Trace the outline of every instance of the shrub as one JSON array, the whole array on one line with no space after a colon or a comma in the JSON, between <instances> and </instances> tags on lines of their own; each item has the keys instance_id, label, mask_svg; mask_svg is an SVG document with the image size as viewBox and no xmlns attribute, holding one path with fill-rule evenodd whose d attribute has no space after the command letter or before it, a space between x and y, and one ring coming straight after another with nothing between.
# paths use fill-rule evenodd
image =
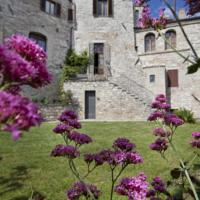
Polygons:
<instances>
[{"instance_id":1,"label":"shrub","mask_svg":"<svg viewBox=\"0 0 200 200\"><path fill-rule=\"evenodd\" d=\"M192 123L196 123L196 121L194 117L194 113L192 111L185 108L181 108L176 110L175 109L174 113L183 120L185 121L183 122Z\"/></svg>"}]
</instances>

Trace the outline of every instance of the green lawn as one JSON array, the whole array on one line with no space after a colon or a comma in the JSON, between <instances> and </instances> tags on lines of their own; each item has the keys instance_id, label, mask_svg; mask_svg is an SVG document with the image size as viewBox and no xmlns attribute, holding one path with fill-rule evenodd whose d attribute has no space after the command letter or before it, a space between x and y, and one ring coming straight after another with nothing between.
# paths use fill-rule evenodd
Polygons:
<instances>
[{"instance_id":1,"label":"green lawn","mask_svg":"<svg viewBox=\"0 0 200 200\"><path fill-rule=\"evenodd\" d=\"M30 195L32 190L37 191L44 195L49 200L59 200L66 199L65 191L75 179L71 173L64 158L54 158L49 156L51 151L56 144L62 143L62 138L51 131L55 124L44 123L40 128L34 128L28 133L24 134L23 138L16 142L11 141L10 134L2 133L0 135L0 154L1 158L0 163L0 200L27 200ZM154 136L151 133L151 131L153 124L141 122L114 122L110 123L102 122L83 123L82 132L89 134L94 140L93 144L83 147L81 152L96 152L103 148L109 148L112 144L113 140L119 137L127 137L137 145L137 150L140 152L144 159L144 164L135 167L133 166L128 167L123 176L133 176L140 171L143 171L151 178L158 175L164 178L169 178L169 167L176 167L177 163L173 155L169 150L167 153L167 157L168 161L162 159L158 153L149 150L148 145L154 140ZM191 157L190 147L188 144L191 138L191 132L200 130L200 124L194 125L184 125L178 129L174 139L183 157L186 159ZM89 176L88 181L97 185L103 192L100 200L108 200L109 183L110 179L109 168L106 166L101 166ZM83 170L84 166L84 162L78 161L79 170ZM115 195L115 200L125 199Z\"/></svg>"}]
</instances>

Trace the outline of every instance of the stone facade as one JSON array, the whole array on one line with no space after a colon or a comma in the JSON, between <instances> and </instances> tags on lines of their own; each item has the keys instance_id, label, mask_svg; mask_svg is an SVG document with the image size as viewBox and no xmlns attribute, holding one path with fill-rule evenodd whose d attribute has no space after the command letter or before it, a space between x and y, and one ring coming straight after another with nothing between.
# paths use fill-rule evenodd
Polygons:
<instances>
[{"instance_id":1,"label":"stone facade","mask_svg":"<svg viewBox=\"0 0 200 200\"><path fill-rule=\"evenodd\" d=\"M184 59L179 56L171 49L165 50L165 43L162 37L158 37L158 32L151 30L136 30L136 36L138 47L138 55L140 59L141 64L145 73L145 87L149 88L154 94L162 93L166 94L171 104L174 109L182 107L192 110L198 119L200 116L199 109L200 105L197 99L200 99L199 91L200 79L200 72L194 73L196 74L187 75L187 67L191 64L188 62L184 62ZM196 51L200 56L199 30L200 32L200 18L190 19L182 20L183 27L187 34ZM170 23L166 29L162 30L162 33L165 34L168 30L172 30L176 32L176 49L182 54L186 57L189 56L191 58L192 53L189 46L186 41L180 29L176 23ZM149 33L154 33L156 37L155 46L155 50L150 52L145 52L144 43L144 37ZM167 70L173 70L178 70L178 87L168 87L167 82ZM149 78L150 75L155 75L155 82L150 83Z\"/></svg>"},{"instance_id":2,"label":"stone facade","mask_svg":"<svg viewBox=\"0 0 200 200\"><path fill-rule=\"evenodd\" d=\"M46 39L46 46L48 57L48 65L49 69L54 75L54 80L52 85L40 91L36 90L31 92L33 98L40 98L40 96L46 97L47 99L53 96L56 98L58 91L58 79L61 65L65 57L67 51L70 45L70 39L71 27L74 25L68 21L68 8L73 7L72 3L67 0L55 0L54 3L59 3L60 7L60 16L51 15L41 10L41 0L36 0L32 1L28 0L0 0L0 43L6 37L11 35L15 33L19 33L28 36L32 33L42 34ZM30 88L25 91L30 91Z\"/></svg>"},{"instance_id":3,"label":"stone facade","mask_svg":"<svg viewBox=\"0 0 200 200\"><path fill-rule=\"evenodd\" d=\"M73 92L74 98L78 99L79 107L78 111L80 119L103 120L142 120L146 118L150 111L150 104L155 95L159 93L163 93L167 95L169 102L176 108L184 107L191 110L195 113L195 117L200 118L200 114L198 111L200 107L200 97L199 93L200 87L200 71L192 75L186 75L188 62L186 62L171 49L165 49L165 42L154 30L148 29L141 30L137 28L135 22L142 8L133 8L132 0L108 0L104 1L90 0L78 0L74 1L68 0L36 0L32 1L28 0L0 0L0 41L6 37L14 33L21 33L27 36L31 33L39 33L47 38L47 48L49 69L53 72L56 78L54 82L51 86L40 91L32 91L32 96L37 97L42 95L49 99L58 98L58 87L56 83L58 79L61 65L68 49L72 47L78 52L88 51L90 58L90 63L88 67L87 74L77 76L77 79L69 81L64 84L64 90ZM199 40L200 22L200 18L182 19L183 26L191 41L200 56L200 44ZM164 35L168 30L173 30L176 35L176 47L177 51L185 56L193 55L177 23L171 22L163 32ZM53 16L41 10L41 1L47 1L61 4L61 12L60 16ZM150 33L155 35L155 49L149 51L145 51L145 36ZM176 70L176 86L170 86L168 80L169 70ZM181 12L181 18L185 18L183 9ZM69 9L74 10L69 17ZM47 110L43 109L46 114L51 115ZM69 18L74 18L70 22Z\"/></svg>"},{"instance_id":4,"label":"stone facade","mask_svg":"<svg viewBox=\"0 0 200 200\"><path fill-rule=\"evenodd\" d=\"M141 8L133 8L131 0L117 0L113 1L113 13L112 17L99 17L93 15L93 2L86 0L76 0L76 12L77 26L74 35L74 40L75 50L80 52L86 49L94 59L93 52L95 47L90 44L103 43L105 49L109 47L109 51L104 51L104 67L110 71L110 74L99 75L95 74L93 69L95 61L91 61L86 78L79 80L66 82L64 86L65 91L70 90L79 101L80 107L80 118L85 120L87 111L86 107L87 101L86 95L87 91L93 91L95 95L95 100L92 104L95 109L95 117L93 116L96 120L138 120L145 119L150 111L150 103L154 96L159 93L163 93L167 95L169 101L172 105L174 109L182 107L190 109L195 113L195 117L199 118L200 114L198 111L200 107L198 99L200 99L199 92L200 79L199 72L192 75L186 75L188 62L184 62L183 58L179 57L172 49L165 50L165 41L153 30L140 30L134 26L134 11L139 10L141 13ZM182 19L183 27L200 55L200 47L199 38L200 18L194 19ZM168 30L174 30L176 33L176 47L179 52L186 56L191 55L191 50L186 42L180 29L176 23L171 22L163 32L164 34ZM156 40L156 49L151 52L145 52L144 42L146 33L154 33ZM178 87L168 87L168 80L167 76L168 70L176 69L178 74ZM149 81L151 75L154 79L153 83Z\"/></svg>"}]
</instances>

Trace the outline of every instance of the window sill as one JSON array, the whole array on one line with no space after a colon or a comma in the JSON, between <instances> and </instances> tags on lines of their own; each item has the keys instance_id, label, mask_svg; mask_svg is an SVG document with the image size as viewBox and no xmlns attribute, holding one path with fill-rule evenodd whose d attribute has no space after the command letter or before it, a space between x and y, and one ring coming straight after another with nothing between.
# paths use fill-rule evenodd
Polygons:
<instances>
[{"instance_id":1,"label":"window sill","mask_svg":"<svg viewBox=\"0 0 200 200\"><path fill-rule=\"evenodd\" d=\"M175 51L171 49L167 49L169 50L159 51L155 51L142 53L138 54L138 56L142 56L155 55L160 54L171 53L175 53ZM187 49L176 50L179 52L191 51L190 50L188 47Z\"/></svg>"}]
</instances>

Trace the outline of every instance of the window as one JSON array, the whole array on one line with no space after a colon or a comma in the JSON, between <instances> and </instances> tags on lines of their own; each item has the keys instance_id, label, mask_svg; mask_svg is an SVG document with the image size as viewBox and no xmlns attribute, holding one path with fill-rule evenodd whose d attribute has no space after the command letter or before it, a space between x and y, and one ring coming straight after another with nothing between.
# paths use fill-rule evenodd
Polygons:
<instances>
[{"instance_id":1,"label":"window","mask_svg":"<svg viewBox=\"0 0 200 200\"><path fill-rule=\"evenodd\" d=\"M155 81L155 75L153 74L152 73L149 77L149 81L150 83L154 83Z\"/></svg>"},{"instance_id":2,"label":"window","mask_svg":"<svg viewBox=\"0 0 200 200\"><path fill-rule=\"evenodd\" d=\"M94 74L103 74L103 69L102 67L104 63L104 44L102 43L95 43L94 46Z\"/></svg>"},{"instance_id":3,"label":"window","mask_svg":"<svg viewBox=\"0 0 200 200\"><path fill-rule=\"evenodd\" d=\"M168 69L167 74L168 87L178 87L178 70L169 70Z\"/></svg>"},{"instance_id":4,"label":"window","mask_svg":"<svg viewBox=\"0 0 200 200\"><path fill-rule=\"evenodd\" d=\"M41 0L41 10L51 15L53 15L59 17L60 17L61 11L61 5L58 3L52 2L54 1L46 0Z\"/></svg>"},{"instance_id":5,"label":"window","mask_svg":"<svg viewBox=\"0 0 200 200\"><path fill-rule=\"evenodd\" d=\"M171 45L172 47L176 47L176 32L174 30L170 30L166 32L165 35L166 39L168 42L169 43L165 42L165 49L171 49Z\"/></svg>"},{"instance_id":6,"label":"window","mask_svg":"<svg viewBox=\"0 0 200 200\"><path fill-rule=\"evenodd\" d=\"M155 35L152 33L150 33L146 35L145 38L145 52L148 52L155 51Z\"/></svg>"},{"instance_id":7,"label":"window","mask_svg":"<svg viewBox=\"0 0 200 200\"><path fill-rule=\"evenodd\" d=\"M73 9L68 9L68 21L73 21Z\"/></svg>"},{"instance_id":8,"label":"window","mask_svg":"<svg viewBox=\"0 0 200 200\"><path fill-rule=\"evenodd\" d=\"M113 13L113 7L112 0L93 0L93 15L99 17L112 17Z\"/></svg>"},{"instance_id":9,"label":"window","mask_svg":"<svg viewBox=\"0 0 200 200\"><path fill-rule=\"evenodd\" d=\"M134 26L137 27L138 27L139 14L139 10L135 10L134 13Z\"/></svg>"},{"instance_id":10,"label":"window","mask_svg":"<svg viewBox=\"0 0 200 200\"><path fill-rule=\"evenodd\" d=\"M31 38L33 40L41 47L46 51L47 47L47 41L46 36L43 35L39 33L38 33L33 32L29 33L29 38Z\"/></svg>"}]
</instances>

